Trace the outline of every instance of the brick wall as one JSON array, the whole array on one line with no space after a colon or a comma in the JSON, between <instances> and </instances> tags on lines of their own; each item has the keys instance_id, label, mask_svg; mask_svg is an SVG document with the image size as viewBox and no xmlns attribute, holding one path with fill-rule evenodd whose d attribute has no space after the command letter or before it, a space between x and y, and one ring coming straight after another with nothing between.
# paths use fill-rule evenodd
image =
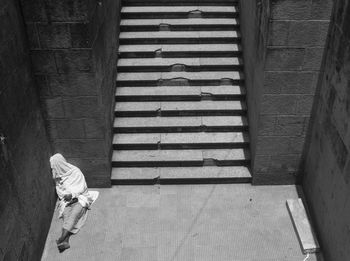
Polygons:
<instances>
[{"instance_id":1,"label":"brick wall","mask_svg":"<svg viewBox=\"0 0 350 261\"><path fill-rule=\"evenodd\" d=\"M309 140L305 151L304 174L303 186L310 209L317 228L319 238L321 242L321 247L327 260L336 261L348 260L350 255L350 167L350 49L350 0L335 0L333 14L324 62L324 72L317 86L316 99L311 120L311 127L308 134Z\"/></svg>"},{"instance_id":2,"label":"brick wall","mask_svg":"<svg viewBox=\"0 0 350 261\"><path fill-rule=\"evenodd\" d=\"M273 0L271 1L241 1L242 17L242 29L245 69L247 77L249 121L252 140L252 156L253 184L292 184L298 181L302 153L316 86L321 64L325 42L328 31L332 0L317 1L313 0ZM253 13L254 9L263 11ZM250 21L255 19L255 25ZM255 36L255 40L250 35Z\"/></svg>"},{"instance_id":3,"label":"brick wall","mask_svg":"<svg viewBox=\"0 0 350 261\"><path fill-rule=\"evenodd\" d=\"M70 162L80 167L85 175L89 186L104 187L110 186L111 156L111 144L112 114L117 55L117 42L120 1L105 0L101 1L89 0L80 0L76 1L66 0L21 0L26 23L31 52L31 57L36 78L40 91L41 102L54 151L62 153Z\"/></svg>"},{"instance_id":4,"label":"brick wall","mask_svg":"<svg viewBox=\"0 0 350 261\"><path fill-rule=\"evenodd\" d=\"M42 250L50 224L55 202L55 194L49 162L51 151L42 115L40 110L37 92L32 73L27 38L18 0L0 0L0 77L1 81L0 88L0 133L6 136L5 144L0 144L0 260L40 260Z\"/></svg>"}]
</instances>

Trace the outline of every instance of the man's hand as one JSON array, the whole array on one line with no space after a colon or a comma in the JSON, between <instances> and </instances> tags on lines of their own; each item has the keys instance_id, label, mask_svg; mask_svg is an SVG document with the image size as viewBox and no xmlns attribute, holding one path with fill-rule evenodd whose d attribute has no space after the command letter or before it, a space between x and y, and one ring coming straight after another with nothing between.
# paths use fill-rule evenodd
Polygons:
<instances>
[{"instance_id":1,"label":"man's hand","mask_svg":"<svg viewBox=\"0 0 350 261\"><path fill-rule=\"evenodd\" d=\"M68 202L71 201L72 197L72 194L67 194L63 196L63 199Z\"/></svg>"}]
</instances>

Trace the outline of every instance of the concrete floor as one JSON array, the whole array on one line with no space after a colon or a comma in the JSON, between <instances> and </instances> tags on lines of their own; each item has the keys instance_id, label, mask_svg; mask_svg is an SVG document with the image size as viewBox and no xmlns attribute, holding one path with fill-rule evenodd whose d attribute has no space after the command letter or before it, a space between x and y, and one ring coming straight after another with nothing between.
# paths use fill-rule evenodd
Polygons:
<instances>
[{"instance_id":1,"label":"concrete floor","mask_svg":"<svg viewBox=\"0 0 350 261\"><path fill-rule=\"evenodd\" d=\"M88 221L79 234L71 238L71 248L60 255L56 247L55 240L60 235L61 222L55 213L47 240L42 260L46 261L65 260L77 261L81 260L162 261L264 261L302 261L305 257L302 253L285 204L287 198L298 198L296 186L262 186L254 187L248 184L224 185L128 186L115 186L110 189L99 189L100 196L89 213ZM307 261L323 259L312 254Z\"/></svg>"}]
</instances>

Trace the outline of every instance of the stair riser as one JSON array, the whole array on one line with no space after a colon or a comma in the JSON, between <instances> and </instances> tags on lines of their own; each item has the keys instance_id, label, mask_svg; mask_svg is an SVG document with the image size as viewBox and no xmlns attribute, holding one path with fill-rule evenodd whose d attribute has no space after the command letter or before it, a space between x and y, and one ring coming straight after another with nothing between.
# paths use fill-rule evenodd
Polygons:
<instances>
[{"instance_id":1,"label":"stair riser","mask_svg":"<svg viewBox=\"0 0 350 261\"><path fill-rule=\"evenodd\" d=\"M174 85L181 86L216 86L223 85L221 81L225 81L225 85L231 84L232 85L239 85L243 86L244 80L225 79L221 80L222 79L204 80L192 80L190 79L186 81L183 81L175 79L163 79L161 80L154 80L156 81L148 80L135 80L125 81L117 80L116 85L118 87L132 87L153 86L176 86Z\"/></svg>"},{"instance_id":2,"label":"stair riser","mask_svg":"<svg viewBox=\"0 0 350 261\"><path fill-rule=\"evenodd\" d=\"M208 52L202 51L184 51L182 52L162 52L160 57L164 58L188 58L209 57L238 57L238 58L242 57L242 52L240 51L225 52L224 50L223 52L217 51ZM123 52L119 53L119 58L154 58L159 57L155 52Z\"/></svg>"},{"instance_id":3,"label":"stair riser","mask_svg":"<svg viewBox=\"0 0 350 261\"><path fill-rule=\"evenodd\" d=\"M184 65L184 70L181 71L190 72L212 71L243 71L243 65L210 65L192 66ZM174 71L172 66L139 66L135 65L137 66L118 66L118 72L170 72Z\"/></svg>"},{"instance_id":4,"label":"stair riser","mask_svg":"<svg viewBox=\"0 0 350 261\"><path fill-rule=\"evenodd\" d=\"M112 185L154 185L158 184L163 185L175 185L208 184L242 184L251 183L252 179L253 178L245 178L239 177L241 178L190 178L168 179L163 179L159 178L155 179L111 179Z\"/></svg>"},{"instance_id":5,"label":"stair riser","mask_svg":"<svg viewBox=\"0 0 350 261\"><path fill-rule=\"evenodd\" d=\"M246 126L239 126L235 127L227 126L205 127L188 127L184 126L184 127L141 127L138 128L136 127L118 127L113 129L114 133L171 133L192 132L223 132L248 131L248 127Z\"/></svg>"},{"instance_id":6,"label":"stair riser","mask_svg":"<svg viewBox=\"0 0 350 261\"><path fill-rule=\"evenodd\" d=\"M203 161L185 161L187 162L181 161L150 161L144 162L140 161L130 162L132 161L126 162L119 162L113 161L112 164L113 167L123 167L127 168L132 167L190 167L211 166L246 166L250 163L249 162L248 160L224 160L220 161L215 161L215 165L211 165L205 164L205 166Z\"/></svg>"},{"instance_id":7,"label":"stair riser","mask_svg":"<svg viewBox=\"0 0 350 261\"><path fill-rule=\"evenodd\" d=\"M115 116L118 117L150 117L163 116L167 117L184 116L242 116L246 115L246 111L242 110L230 110L216 111L218 110L212 111L208 110L204 111L200 111L196 110L198 111L164 111L160 112L156 111L119 111L115 112Z\"/></svg>"},{"instance_id":8,"label":"stair riser","mask_svg":"<svg viewBox=\"0 0 350 261\"><path fill-rule=\"evenodd\" d=\"M237 0L203 0L197 1L173 0L172 1L166 0L149 1L141 0L123 0L122 2L122 6L198 6L196 5L203 6L231 6L235 5L235 6L239 5Z\"/></svg>"},{"instance_id":9,"label":"stair riser","mask_svg":"<svg viewBox=\"0 0 350 261\"><path fill-rule=\"evenodd\" d=\"M116 96L115 100L119 102L133 102L144 101L192 101L211 100L215 101L224 100L222 101L230 100L234 101L245 100L245 95L212 95L207 97L197 96L188 95L184 96L159 96L161 95L154 96L150 95L148 96Z\"/></svg>"},{"instance_id":10,"label":"stair riser","mask_svg":"<svg viewBox=\"0 0 350 261\"><path fill-rule=\"evenodd\" d=\"M239 29L239 25L231 24L211 24L213 25L207 24L203 25L199 24L197 25L169 25L167 31L212 31L210 30L220 31L237 30ZM123 25L121 26L120 27L120 31L123 32L132 32L151 31L165 31L161 29L159 25Z\"/></svg>"},{"instance_id":11,"label":"stair riser","mask_svg":"<svg viewBox=\"0 0 350 261\"><path fill-rule=\"evenodd\" d=\"M222 13L224 12L203 12L200 14L191 14L188 12L181 12L161 13L163 12L155 13L157 12L151 13L146 12L144 13L141 12L137 13L127 13L125 12L121 14L121 19L184 19L196 17L201 18L238 18L238 15L239 16L237 12L231 12L233 13L228 12Z\"/></svg>"},{"instance_id":12,"label":"stair riser","mask_svg":"<svg viewBox=\"0 0 350 261\"><path fill-rule=\"evenodd\" d=\"M113 144L113 149L118 150L153 150L162 149L166 150L191 149L231 149L246 148L250 145L249 144L248 142L237 142L233 143L212 143L204 144L206 143L198 144L144 144Z\"/></svg>"},{"instance_id":13,"label":"stair riser","mask_svg":"<svg viewBox=\"0 0 350 261\"><path fill-rule=\"evenodd\" d=\"M123 38L119 40L119 41L121 45L136 44L231 44L240 43L240 38L238 37L233 37L211 38L206 38L202 37L204 38Z\"/></svg>"}]
</instances>

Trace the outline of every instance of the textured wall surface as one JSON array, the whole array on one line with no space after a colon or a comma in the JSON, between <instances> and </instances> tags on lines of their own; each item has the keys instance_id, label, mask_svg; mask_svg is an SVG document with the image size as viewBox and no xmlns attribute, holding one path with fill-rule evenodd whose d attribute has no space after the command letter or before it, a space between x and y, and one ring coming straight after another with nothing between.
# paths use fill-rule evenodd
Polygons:
<instances>
[{"instance_id":1,"label":"textured wall surface","mask_svg":"<svg viewBox=\"0 0 350 261\"><path fill-rule=\"evenodd\" d=\"M251 140L253 180L253 184L291 184L295 183L300 172L300 163L316 87L327 35L333 0L272 0L270 1L241 1L241 18L245 69L247 81L249 119Z\"/></svg>"},{"instance_id":2,"label":"textured wall surface","mask_svg":"<svg viewBox=\"0 0 350 261\"><path fill-rule=\"evenodd\" d=\"M50 0L46 1L36 0L21 0L26 23L31 52L33 67L40 90L41 101L52 144L55 152L60 152L72 163L80 167L85 175L89 186L106 187L110 186L110 169L112 114L114 85L117 59L117 42L120 1L105 0L101 1L89 0L72 1L68 0Z\"/></svg>"},{"instance_id":3,"label":"textured wall surface","mask_svg":"<svg viewBox=\"0 0 350 261\"><path fill-rule=\"evenodd\" d=\"M55 194L49 162L51 151L46 132L42 115L40 111L37 90L34 82L24 24L18 0L0 0L0 77L1 81L0 88L0 133L6 136L5 144L0 144L0 260L10 261L15 260L40 260L41 253L50 224L55 202Z\"/></svg>"},{"instance_id":4,"label":"textured wall surface","mask_svg":"<svg viewBox=\"0 0 350 261\"><path fill-rule=\"evenodd\" d=\"M312 214L315 221L322 248L327 260L334 261L348 260L350 256L350 157L350 37L350 0L336 0L324 62L324 73L320 79L317 89L317 97L313 110L309 135L310 139L307 146L305 161L305 173L303 183L304 190Z\"/></svg>"},{"instance_id":5,"label":"textured wall surface","mask_svg":"<svg viewBox=\"0 0 350 261\"><path fill-rule=\"evenodd\" d=\"M259 129L260 128L259 124L262 91L263 87L265 62L267 49L268 27L268 23L270 15L270 1L258 0L244 0L240 2L240 16L242 36L243 54L245 70L245 85L247 89L247 95L249 127L252 159L252 166L256 165L256 152Z\"/></svg>"}]
</instances>

